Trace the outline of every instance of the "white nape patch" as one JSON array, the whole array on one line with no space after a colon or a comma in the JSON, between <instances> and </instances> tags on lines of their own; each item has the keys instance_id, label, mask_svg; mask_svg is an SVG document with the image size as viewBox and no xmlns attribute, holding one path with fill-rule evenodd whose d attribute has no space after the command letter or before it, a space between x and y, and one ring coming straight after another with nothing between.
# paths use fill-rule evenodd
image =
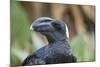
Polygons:
<instances>
[{"instance_id":1,"label":"white nape patch","mask_svg":"<svg viewBox=\"0 0 100 67\"><path fill-rule=\"evenodd\" d=\"M69 40L69 33L67 25L68 24L64 24L66 25L66 34Z\"/></svg>"}]
</instances>

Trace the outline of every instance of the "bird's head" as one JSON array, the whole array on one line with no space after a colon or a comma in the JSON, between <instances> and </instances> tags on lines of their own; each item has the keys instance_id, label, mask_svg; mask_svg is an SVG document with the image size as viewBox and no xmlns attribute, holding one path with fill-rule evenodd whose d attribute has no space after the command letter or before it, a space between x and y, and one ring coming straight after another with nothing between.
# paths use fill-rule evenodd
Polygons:
<instances>
[{"instance_id":1,"label":"bird's head","mask_svg":"<svg viewBox=\"0 0 100 67\"><path fill-rule=\"evenodd\" d=\"M34 21L33 22L30 27L30 28L32 31L36 31L41 33L47 37L47 39L51 41L52 40L59 40L66 37L66 36L69 37L68 30L67 28L66 30L66 26L64 22L60 20L56 20L48 17L42 17L40 18L39 18ZM67 36L66 34L67 31Z\"/></svg>"}]
</instances>

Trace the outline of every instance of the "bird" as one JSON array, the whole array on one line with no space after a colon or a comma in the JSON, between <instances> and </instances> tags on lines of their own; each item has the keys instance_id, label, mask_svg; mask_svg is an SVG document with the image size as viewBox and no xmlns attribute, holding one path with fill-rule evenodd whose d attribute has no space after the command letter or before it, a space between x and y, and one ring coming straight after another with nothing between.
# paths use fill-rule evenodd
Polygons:
<instances>
[{"instance_id":1,"label":"bird","mask_svg":"<svg viewBox=\"0 0 100 67\"><path fill-rule=\"evenodd\" d=\"M34 52L30 55L23 61L22 66L38 65L52 64L67 63L73 63L77 62L77 59L72 52L69 42L68 29L67 27L66 29L66 25L65 22L61 20L57 20L49 17L42 17L38 18L34 21L33 22L30 27L31 30L34 31L39 32L43 35L46 36L47 40L48 40L48 44L47 45L42 47L35 52ZM66 33L67 30L67 35Z\"/></svg>"}]
</instances>

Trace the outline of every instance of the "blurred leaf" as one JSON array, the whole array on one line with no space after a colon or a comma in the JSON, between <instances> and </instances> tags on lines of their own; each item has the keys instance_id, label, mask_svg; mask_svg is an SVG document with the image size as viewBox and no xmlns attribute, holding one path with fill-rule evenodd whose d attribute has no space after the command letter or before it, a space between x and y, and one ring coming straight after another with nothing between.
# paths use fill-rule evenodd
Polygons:
<instances>
[{"instance_id":1,"label":"blurred leaf","mask_svg":"<svg viewBox=\"0 0 100 67\"><path fill-rule=\"evenodd\" d=\"M22 10L22 8L18 2L15 1L17 0L11 0L11 39L13 43L15 39L16 40L19 42L20 47L23 48L23 43L26 41L28 41L29 37L30 37L29 24L28 16L24 10L23 8ZM22 47L21 47L21 46L22 46Z\"/></svg>"},{"instance_id":2,"label":"blurred leaf","mask_svg":"<svg viewBox=\"0 0 100 67\"><path fill-rule=\"evenodd\" d=\"M73 51L76 56L79 62L80 61L86 61L84 60L85 56L86 46L86 42L84 40L84 33L81 33L79 34L74 38L73 39L71 42L71 44Z\"/></svg>"},{"instance_id":3,"label":"blurred leaf","mask_svg":"<svg viewBox=\"0 0 100 67\"><path fill-rule=\"evenodd\" d=\"M11 65L14 66L12 65L16 66L14 65L20 65L23 60L29 55L27 52L20 50L22 49L16 48L12 48L11 55Z\"/></svg>"},{"instance_id":4,"label":"blurred leaf","mask_svg":"<svg viewBox=\"0 0 100 67\"><path fill-rule=\"evenodd\" d=\"M28 43L30 38L31 38L30 34L29 25L29 21L28 16L26 12L24 10L16 0L11 0L11 65L20 65L21 62L25 59L28 54L26 50L25 50L27 46L28 45L29 46L31 45L27 44L27 41Z\"/></svg>"},{"instance_id":5,"label":"blurred leaf","mask_svg":"<svg viewBox=\"0 0 100 67\"><path fill-rule=\"evenodd\" d=\"M15 55L12 53L11 54L11 62L10 66L15 67L16 65L20 65L21 63L20 59Z\"/></svg>"},{"instance_id":6,"label":"blurred leaf","mask_svg":"<svg viewBox=\"0 0 100 67\"><path fill-rule=\"evenodd\" d=\"M12 52L16 57L20 59L20 61L23 61L29 54L29 53L18 48L12 48Z\"/></svg>"}]
</instances>

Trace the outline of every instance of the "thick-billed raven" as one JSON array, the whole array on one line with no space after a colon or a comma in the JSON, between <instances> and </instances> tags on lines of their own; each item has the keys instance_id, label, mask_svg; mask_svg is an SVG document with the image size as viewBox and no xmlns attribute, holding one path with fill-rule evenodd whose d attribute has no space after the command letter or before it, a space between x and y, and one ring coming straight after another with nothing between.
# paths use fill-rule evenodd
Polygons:
<instances>
[{"instance_id":1,"label":"thick-billed raven","mask_svg":"<svg viewBox=\"0 0 100 67\"><path fill-rule=\"evenodd\" d=\"M66 35L66 26L64 22L60 20L56 20L48 17L42 17L40 18L39 18L33 22L30 28L32 28L30 29L38 32L39 32L44 35L45 35L48 41L48 45L45 46L41 48L32 54L27 57L22 64L23 66L26 65L37 65L50 64L65 63L67 63L76 62L76 58L73 54L70 47L68 40L68 35Z\"/></svg>"}]
</instances>

